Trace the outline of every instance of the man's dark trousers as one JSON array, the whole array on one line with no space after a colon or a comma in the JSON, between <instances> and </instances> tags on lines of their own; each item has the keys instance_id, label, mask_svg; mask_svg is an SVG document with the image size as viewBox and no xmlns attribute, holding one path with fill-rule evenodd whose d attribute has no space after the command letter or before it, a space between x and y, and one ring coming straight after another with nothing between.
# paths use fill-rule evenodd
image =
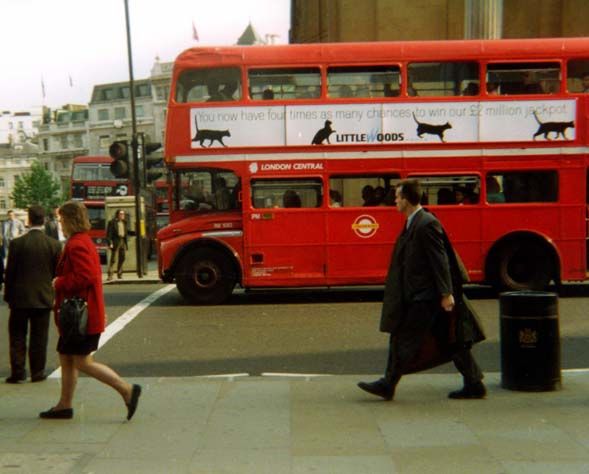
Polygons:
<instances>
[{"instance_id":1,"label":"man's dark trousers","mask_svg":"<svg viewBox=\"0 0 589 474\"><path fill-rule=\"evenodd\" d=\"M389 350L385 378L388 384L394 387L399 381L402 375L407 369L404 364L413 362L423 346L425 335L430 332L435 322L435 318L442 316L440 303L436 301L418 301L409 305L408 312L396 336L390 335ZM454 365L463 377L465 385L472 385L480 382L483 378L482 372L472 355L470 349L464 349L453 355Z\"/></svg>"},{"instance_id":2,"label":"man's dark trousers","mask_svg":"<svg viewBox=\"0 0 589 474\"><path fill-rule=\"evenodd\" d=\"M30 332L29 349L28 354L32 380L44 377L44 371L46 363L46 357L50 316L51 309L41 308L32 308L28 309L18 308L10 310L9 323L10 358L11 368L11 376L15 378L24 380L26 377L26 342L28 326L30 324L31 328Z\"/></svg>"}]
</instances>

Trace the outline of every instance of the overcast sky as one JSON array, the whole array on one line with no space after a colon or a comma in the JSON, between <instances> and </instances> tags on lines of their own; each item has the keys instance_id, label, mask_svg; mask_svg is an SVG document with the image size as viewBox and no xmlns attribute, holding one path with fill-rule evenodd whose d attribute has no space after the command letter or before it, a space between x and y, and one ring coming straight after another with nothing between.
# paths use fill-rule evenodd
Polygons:
<instances>
[{"instance_id":1,"label":"overcast sky","mask_svg":"<svg viewBox=\"0 0 589 474\"><path fill-rule=\"evenodd\" d=\"M128 70L124 5L124 0L0 0L0 42L2 52L0 82L0 110L20 111L46 105L53 108L69 103L87 104L90 100L93 85L128 80ZM172 61L184 49L195 46L234 44L250 22L262 37L268 34L277 34L276 43L287 43L290 24L290 0L129 0L134 70L134 78L139 79L148 77L156 56L163 62ZM193 21L200 39L197 43L192 36ZM45 99L42 93L42 80L45 88Z\"/></svg>"}]
</instances>

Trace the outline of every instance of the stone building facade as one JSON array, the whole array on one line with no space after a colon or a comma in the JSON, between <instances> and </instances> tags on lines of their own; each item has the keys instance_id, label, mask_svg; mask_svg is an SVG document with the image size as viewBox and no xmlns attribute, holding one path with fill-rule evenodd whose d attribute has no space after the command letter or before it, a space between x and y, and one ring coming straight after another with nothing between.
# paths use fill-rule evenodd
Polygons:
<instances>
[{"instance_id":1,"label":"stone building facade","mask_svg":"<svg viewBox=\"0 0 589 474\"><path fill-rule=\"evenodd\" d=\"M589 35L589 16L587 12L588 5L586 0L413 0L409 2L403 0L292 0L290 43L420 40L464 39L466 35L466 26L473 9L491 5L501 12L501 38L570 37Z\"/></svg>"}]
</instances>

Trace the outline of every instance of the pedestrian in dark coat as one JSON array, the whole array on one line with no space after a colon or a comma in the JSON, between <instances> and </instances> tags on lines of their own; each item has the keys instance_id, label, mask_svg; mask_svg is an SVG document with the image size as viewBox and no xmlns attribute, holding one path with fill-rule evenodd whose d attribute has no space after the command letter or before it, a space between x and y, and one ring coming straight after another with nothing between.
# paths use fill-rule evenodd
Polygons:
<instances>
[{"instance_id":1,"label":"pedestrian in dark coat","mask_svg":"<svg viewBox=\"0 0 589 474\"><path fill-rule=\"evenodd\" d=\"M122 278L123 266L126 256L126 252L128 248L127 237L130 234L129 229L128 221L126 220L125 211L119 209L108 223L106 236L111 254L108 269L108 273L107 280L112 280L114 266L116 260L117 268L117 275L120 280Z\"/></svg>"},{"instance_id":2,"label":"pedestrian in dark coat","mask_svg":"<svg viewBox=\"0 0 589 474\"><path fill-rule=\"evenodd\" d=\"M27 350L27 332L30 325L30 333L28 351L31 381L38 382L46 379L45 371L50 313L55 295L52 284L61 250L59 242L45 235L43 226L45 214L41 206L33 205L28 210L30 228L27 233L10 241L5 279L4 299L10 307L9 328L11 375L6 379L6 383L20 383L26 379L25 365Z\"/></svg>"},{"instance_id":3,"label":"pedestrian in dark coat","mask_svg":"<svg viewBox=\"0 0 589 474\"><path fill-rule=\"evenodd\" d=\"M482 381L483 375L470 351L471 345L484 339L484 335L475 315L462 292L463 272L459 261L439 221L419 205L421 193L417 180L406 180L399 183L396 192L396 205L398 210L407 216L406 226L397 240L386 281L380 327L381 331L390 333L389 355L384 377L372 383L362 382L358 384L361 389L389 400L393 399L396 386L403 375L433 367L452 360L463 376L465 387L449 394L449 398L483 398L487 392Z\"/></svg>"}]
</instances>

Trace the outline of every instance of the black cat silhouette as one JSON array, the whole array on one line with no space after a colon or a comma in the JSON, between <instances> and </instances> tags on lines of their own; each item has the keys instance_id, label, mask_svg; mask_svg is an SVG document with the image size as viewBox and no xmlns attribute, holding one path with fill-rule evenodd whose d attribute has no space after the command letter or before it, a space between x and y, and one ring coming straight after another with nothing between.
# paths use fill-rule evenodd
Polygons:
<instances>
[{"instance_id":1,"label":"black cat silhouette","mask_svg":"<svg viewBox=\"0 0 589 474\"><path fill-rule=\"evenodd\" d=\"M223 137L231 137L229 130L220 130L200 129L199 131L196 114L194 118L195 122L196 134L192 140L193 142L197 141L200 142L201 147L204 147L205 140L209 140L209 147L211 147L214 141L218 141L222 146L226 147L223 141Z\"/></svg>"},{"instance_id":2,"label":"black cat silhouette","mask_svg":"<svg viewBox=\"0 0 589 474\"><path fill-rule=\"evenodd\" d=\"M336 131L331 128L332 122L328 120L326 120L323 128L317 131L312 141L312 144L317 145L321 145L326 140L328 144L331 144L329 138L330 135Z\"/></svg>"},{"instance_id":3,"label":"black cat silhouette","mask_svg":"<svg viewBox=\"0 0 589 474\"><path fill-rule=\"evenodd\" d=\"M444 141L444 133L447 129L451 129L452 125L448 122L444 124L440 125L435 125L419 122L416 117L413 112L413 117L418 126L417 127L417 134L420 139L423 134L430 134L438 136L443 143Z\"/></svg>"},{"instance_id":4,"label":"black cat silhouette","mask_svg":"<svg viewBox=\"0 0 589 474\"><path fill-rule=\"evenodd\" d=\"M536 113L536 111L532 111L534 116L539 125L537 132L533 136L534 141L538 135L544 135L544 139L550 140L549 135L553 131L556 135L556 139L562 135L563 139L567 140L566 133L567 128L574 128L575 126L574 121L564 122L541 122Z\"/></svg>"}]
</instances>

